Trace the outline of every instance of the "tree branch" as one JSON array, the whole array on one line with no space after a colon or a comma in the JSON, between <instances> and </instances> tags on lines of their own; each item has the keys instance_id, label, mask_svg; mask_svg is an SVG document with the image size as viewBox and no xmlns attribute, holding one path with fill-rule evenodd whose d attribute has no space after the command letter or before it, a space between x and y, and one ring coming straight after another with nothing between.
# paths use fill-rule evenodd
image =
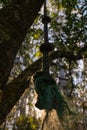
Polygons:
<instances>
[{"instance_id":1,"label":"tree branch","mask_svg":"<svg viewBox=\"0 0 87 130\"><path fill-rule=\"evenodd\" d=\"M8 114L19 99L22 95L24 93L25 89L29 87L29 80L28 82L29 77L33 75L37 70L41 68L41 59L37 61L31 65L16 78L11 82L7 85L3 92L3 93L0 104L0 125L2 124Z\"/></svg>"},{"instance_id":2,"label":"tree branch","mask_svg":"<svg viewBox=\"0 0 87 130\"><path fill-rule=\"evenodd\" d=\"M42 65L41 66L42 58L41 58L35 62L26 69L16 78L7 85L3 92L2 99L0 105L0 125L1 125L8 114L13 107L19 99L24 92L27 87L28 89L29 84L28 86L29 81L28 83L29 76L30 78L36 71L40 70ZM50 58L50 62L55 59L59 58L63 58L63 57L71 59L69 58L73 58L70 60L77 60L82 59L82 56L78 55L74 55L73 53L66 51L68 52L64 52L60 50L61 51L56 51L52 53L49 57ZM87 55L84 56L87 57Z\"/></svg>"}]
</instances>

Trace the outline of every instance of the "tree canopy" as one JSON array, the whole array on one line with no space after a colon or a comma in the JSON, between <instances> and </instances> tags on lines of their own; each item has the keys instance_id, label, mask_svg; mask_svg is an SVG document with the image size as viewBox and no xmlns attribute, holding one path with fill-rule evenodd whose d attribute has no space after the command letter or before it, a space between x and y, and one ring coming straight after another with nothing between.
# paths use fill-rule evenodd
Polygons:
<instances>
[{"instance_id":1,"label":"tree canopy","mask_svg":"<svg viewBox=\"0 0 87 130\"><path fill-rule=\"evenodd\" d=\"M30 82L30 78L36 71L41 69L41 66L42 58L37 59L37 57L35 61L34 57L40 55L40 53L35 51L39 47L41 42L43 42L43 33L42 25L40 21L40 19L42 16L41 11L39 14L39 12L44 0L24 0L26 1L20 0L2 0L0 1L2 8L1 6L0 13L0 88L2 92L1 96L0 107L0 126L12 108L19 99L24 92L27 87L28 89ZM57 72L59 72L61 67L62 67L67 74L68 79L71 83L67 83L70 88L65 89L67 90L69 89L69 95L72 94L74 88L76 87L74 82L73 75L77 77L79 77L79 73L75 72L75 70L79 63L77 61L81 59L86 62L87 54L87 20L87 1L85 0L82 1L78 0L74 0L72 1L68 0L64 0L60 1L54 0L55 1L50 0L51 4L47 4L49 9L48 13L52 18L51 22L49 26L49 41L53 42L55 46L55 51L49 55L50 59L51 64L55 66L55 60L54 62L52 61L56 59L56 65L58 65L58 69ZM14 65L17 60L20 57L16 57L18 53L22 56L23 64L25 59L23 56L26 55L26 59L28 56L28 64L23 66L25 66L25 67L21 69L21 73L18 73L10 82L10 77L13 71ZM33 48L35 53L33 60L32 61L32 57ZM82 79L86 80L85 78L86 74L85 72L85 76L83 75L82 74ZM56 77L60 80L62 78L60 77ZM51 6L52 8L49 7Z\"/></svg>"}]
</instances>

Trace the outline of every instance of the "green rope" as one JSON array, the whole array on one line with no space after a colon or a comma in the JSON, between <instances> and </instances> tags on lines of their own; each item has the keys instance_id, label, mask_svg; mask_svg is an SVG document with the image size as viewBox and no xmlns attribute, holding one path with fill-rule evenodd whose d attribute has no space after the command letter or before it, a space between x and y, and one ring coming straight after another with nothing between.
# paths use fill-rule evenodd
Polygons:
<instances>
[{"instance_id":1,"label":"green rope","mask_svg":"<svg viewBox=\"0 0 87 130\"><path fill-rule=\"evenodd\" d=\"M56 84L55 80L49 75L50 74L44 75L44 74L42 71L37 73L36 74L34 77L34 79L35 89L38 95L38 99L36 104L36 108L37 106L40 110L44 109L48 111L52 111L50 110L55 109L57 112L60 119L62 119L65 111L67 111L72 114L74 113L70 110L70 109L65 97L63 95L60 90Z\"/></svg>"}]
</instances>

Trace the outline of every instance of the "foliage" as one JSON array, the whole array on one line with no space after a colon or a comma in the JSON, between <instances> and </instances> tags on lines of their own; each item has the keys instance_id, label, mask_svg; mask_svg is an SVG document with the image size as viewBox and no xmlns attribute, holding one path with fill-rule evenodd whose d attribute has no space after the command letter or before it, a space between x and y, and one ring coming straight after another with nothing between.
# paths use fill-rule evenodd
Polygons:
<instances>
[{"instance_id":1,"label":"foliage","mask_svg":"<svg viewBox=\"0 0 87 130\"><path fill-rule=\"evenodd\" d=\"M13 125L13 130L38 130L39 129L40 119L36 119L36 117L27 117L21 116L19 117L15 120L15 121Z\"/></svg>"},{"instance_id":2,"label":"foliage","mask_svg":"<svg viewBox=\"0 0 87 130\"><path fill-rule=\"evenodd\" d=\"M8 6L12 0L0 0L0 4L2 4L2 6Z\"/></svg>"}]
</instances>

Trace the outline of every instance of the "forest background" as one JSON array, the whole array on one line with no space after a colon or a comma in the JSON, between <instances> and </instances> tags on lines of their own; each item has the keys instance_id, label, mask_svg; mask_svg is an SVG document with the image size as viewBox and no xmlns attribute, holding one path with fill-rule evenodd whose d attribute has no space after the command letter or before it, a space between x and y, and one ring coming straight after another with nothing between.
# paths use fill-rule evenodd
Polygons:
<instances>
[{"instance_id":1,"label":"forest background","mask_svg":"<svg viewBox=\"0 0 87 130\"><path fill-rule=\"evenodd\" d=\"M18 0L0 0L0 60L0 103L0 118L1 130L7 130L12 129L25 130L29 129L32 130L36 130L40 128L40 116L36 109L34 105L36 96L34 90L34 86L32 81L32 77L35 73L37 71L41 69L41 59L42 55L39 50L40 45L44 42L43 29L43 25L41 21L43 14L43 9L42 5L44 0L39 0L39 2L34 0L24 0L26 1L21 0L17 1ZM48 14L51 18L51 22L48 27L49 33L49 42L53 42L55 49L50 55L50 70L51 74L57 82L58 86L63 92L66 96L73 108L75 107L77 111L78 115L74 116L67 117L66 122L61 122L62 127L66 130L86 130L87 128L87 77L86 79L87 73L86 65L87 61L87 4L87 0L72 0L74 1L68 0L49 0L47 6Z\"/></svg>"}]
</instances>

